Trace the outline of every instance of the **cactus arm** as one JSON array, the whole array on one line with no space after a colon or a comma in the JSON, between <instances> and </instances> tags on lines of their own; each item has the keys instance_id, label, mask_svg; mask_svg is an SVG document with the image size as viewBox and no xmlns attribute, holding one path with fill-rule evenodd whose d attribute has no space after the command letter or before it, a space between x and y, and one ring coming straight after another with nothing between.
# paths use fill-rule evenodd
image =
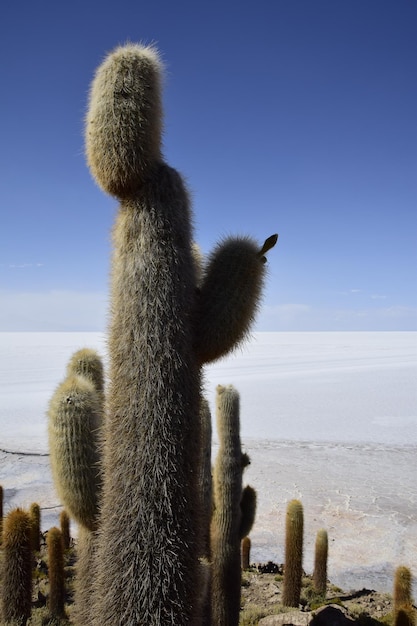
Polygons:
<instances>
[{"instance_id":1,"label":"cactus arm","mask_svg":"<svg viewBox=\"0 0 417 626\"><path fill-rule=\"evenodd\" d=\"M252 324L258 308L265 275L265 253L274 246L277 240L277 235L272 235L261 248L250 238L227 239L216 247L209 258L200 289L195 320L194 333L195 349L200 363L207 363L219 358L231 350L246 337Z\"/></svg>"},{"instance_id":2,"label":"cactus arm","mask_svg":"<svg viewBox=\"0 0 417 626\"><path fill-rule=\"evenodd\" d=\"M241 540L249 534L253 526L255 518L256 512L257 495L255 490L248 484L243 490L240 506L241 510L241 519L240 523L239 536Z\"/></svg>"}]
</instances>

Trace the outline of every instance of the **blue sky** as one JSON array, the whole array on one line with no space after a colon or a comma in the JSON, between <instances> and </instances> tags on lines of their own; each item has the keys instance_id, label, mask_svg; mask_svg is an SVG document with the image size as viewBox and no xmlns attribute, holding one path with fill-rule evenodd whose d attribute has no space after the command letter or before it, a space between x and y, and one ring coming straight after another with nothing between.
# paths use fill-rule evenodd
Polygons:
<instances>
[{"instance_id":1,"label":"blue sky","mask_svg":"<svg viewBox=\"0 0 417 626\"><path fill-rule=\"evenodd\" d=\"M128 1L16 2L2 7L0 32L1 128L0 331L104 330L106 326L110 257L110 232L118 204L94 185L84 161L83 124L89 86L95 69L107 52L126 41L156 43L166 63L164 155L169 164L182 172L192 192L196 240L207 254L219 239L230 234L249 234L261 241L276 231L280 242L269 254L269 274L262 308L254 330L417 330L417 3L413 0L293 0L222 1Z\"/></svg>"}]
</instances>

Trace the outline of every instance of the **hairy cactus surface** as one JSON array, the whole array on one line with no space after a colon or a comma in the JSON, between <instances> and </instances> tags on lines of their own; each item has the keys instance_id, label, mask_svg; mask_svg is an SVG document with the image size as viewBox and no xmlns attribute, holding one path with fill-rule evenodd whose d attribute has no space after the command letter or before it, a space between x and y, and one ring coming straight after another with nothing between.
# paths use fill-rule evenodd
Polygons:
<instances>
[{"instance_id":1,"label":"hairy cactus surface","mask_svg":"<svg viewBox=\"0 0 417 626\"><path fill-rule=\"evenodd\" d=\"M285 549L284 582L283 587L283 605L289 607L298 607L300 600L302 577L303 539L304 516L302 504L299 500L294 499L287 504L286 520Z\"/></svg>"},{"instance_id":2,"label":"hairy cactus surface","mask_svg":"<svg viewBox=\"0 0 417 626\"><path fill-rule=\"evenodd\" d=\"M3 569L1 593L2 597L2 617L4 622L12 622L24 626L31 615L32 569L32 562L33 554L31 550L31 522L29 514L21 509L17 508L9 512L4 521L3 538Z\"/></svg>"}]
</instances>

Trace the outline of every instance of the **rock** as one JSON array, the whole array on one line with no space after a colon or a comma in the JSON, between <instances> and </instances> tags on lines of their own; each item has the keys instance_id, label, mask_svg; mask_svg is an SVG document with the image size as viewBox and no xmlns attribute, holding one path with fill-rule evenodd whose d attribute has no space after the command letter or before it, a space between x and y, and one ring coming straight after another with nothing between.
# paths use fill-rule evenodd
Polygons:
<instances>
[{"instance_id":1,"label":"rock","mask_svg":"<svg viewBox=\"0 0 417 626\"><path fill-rule=\"evenodd\" d=\"M350 626L355 622L348 615L347 610L337 605L329 605L317 610L310 622L310 626Z\"/></svg>"},{"instance_id":2,"label":"rock","mask_svg":"<svg viewBox=\"0 0 417 626\"><path fill-rule=\"evenodd\" d=\"M258 621L258 626L308 626L309 622L311 618L311 614L297 610L287 612L269 616L263 618Z\"/></svg>"},{"instance_id":3,"label":"rock","mask_svg":"<svg viewBox=\"0 0 417 626\"><path fill-rule=\"evenodd\" d=\"M343 608L337 605L329 605L321 608L314 612L309 613L302 611L296 610L284 613L273 615L263 618L258 622L258 626L352 626L355 622L348 615L347 611Z\"/></svg>"}]
</instances>

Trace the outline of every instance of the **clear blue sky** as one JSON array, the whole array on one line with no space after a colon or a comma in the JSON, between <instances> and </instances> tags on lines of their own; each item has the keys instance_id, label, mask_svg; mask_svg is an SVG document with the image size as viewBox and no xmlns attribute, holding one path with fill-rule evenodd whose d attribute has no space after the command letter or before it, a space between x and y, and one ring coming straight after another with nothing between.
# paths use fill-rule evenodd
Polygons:
<instances>
[{"instance_id":1,"label":"clear blue sky","mask_svg":"<svg viewBox=\"0 0 417 626\"><path fill-rule=\"evenodd\" d=\"M417 330L417 4L415 0L324 0L188 1L73 0L69 2L16 0L3 5L0 18L1 143L0 208L0 330L105 330L110 260L110 231L118 204L94 185L84 160L83 126L89 83L104 54L125 41L156 43L167 65L164 95L165 120L164 149L167 162L183 173L193 194L195 237L205 253L225 234L250 234L261 242L274 231L280 234L279 244L269 254L269 275L263 305L255 330Z\"/></svg>"}]
</instances>

